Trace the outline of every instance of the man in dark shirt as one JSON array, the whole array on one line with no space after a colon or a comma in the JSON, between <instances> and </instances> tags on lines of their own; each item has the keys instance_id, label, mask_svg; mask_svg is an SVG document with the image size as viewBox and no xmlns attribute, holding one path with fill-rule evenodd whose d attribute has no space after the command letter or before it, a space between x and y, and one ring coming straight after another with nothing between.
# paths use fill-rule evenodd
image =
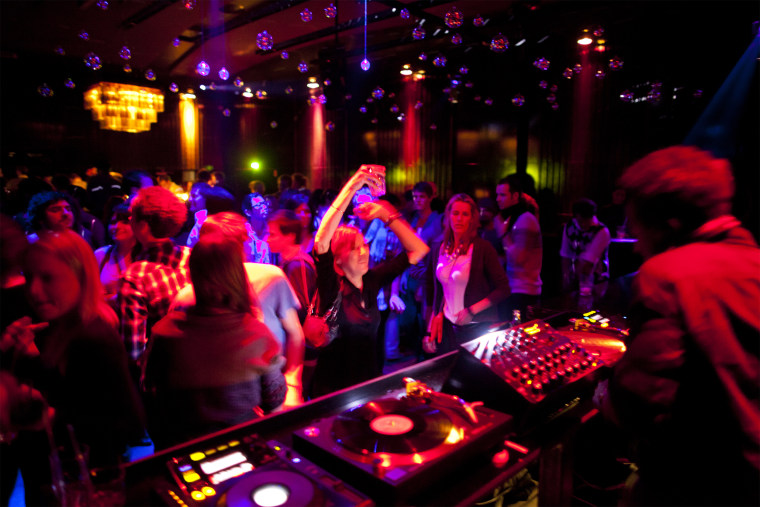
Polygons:
<instances>
[{"instance_id":1,"label":"man in dark shirt","mask_svg":"<svg viewBox=\"0 0 760 507\"><path fill-rule=\"evenodd\" d=\"M629 196L627 215L644 261L634 283L634 301L629 315L633 329L624 355L616 366L608 386L601 384L595 398L606 417L624 429L635 446L639 480L631 492L630 503L644 505L760 505L760 250L751 235L730 212L734 188L730 164L694 147L678 146L654 152L627 169L620 181Z\"/></svg>"}]
</instances>

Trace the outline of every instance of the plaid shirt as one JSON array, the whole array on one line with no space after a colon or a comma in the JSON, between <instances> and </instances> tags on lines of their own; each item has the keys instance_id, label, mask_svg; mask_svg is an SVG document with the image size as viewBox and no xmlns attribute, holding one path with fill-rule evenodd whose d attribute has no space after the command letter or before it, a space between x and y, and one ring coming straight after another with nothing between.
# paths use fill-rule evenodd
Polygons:
<instances>
[{"instance_id":1,"label":"plaid shirt","mask_svg":"<svg viewBox=\"0 0 760 507\"><path fill-rule=\"evenodd\" d=\"M170 239L159 244L154 245L138 255L134 261L123 274L119 282L118 297L118 305L121 321L120 331L129 355L133 360L138 360L144 352L148 338L148 331L155 323L167 314L170 304L182 287L189 283L188 261L190 249L183 246L174 245Z\"/></svg>"}]
</instances>

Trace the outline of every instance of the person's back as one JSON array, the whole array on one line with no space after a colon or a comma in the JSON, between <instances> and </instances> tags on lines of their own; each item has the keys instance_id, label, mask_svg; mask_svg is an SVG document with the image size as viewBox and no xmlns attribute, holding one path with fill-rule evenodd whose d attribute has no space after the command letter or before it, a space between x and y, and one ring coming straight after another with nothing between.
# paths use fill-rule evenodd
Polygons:
<instances>
[{"instance_id":1,"label":"person's back","mask_svg":"<svg viewBox=\"0 0 760 507\"><path fill-rule=\"evenodd\" d=\"M757 505L760 500L760 359L757 348L760 341L760 250L749 232L729 213L733 186L728 164L694 148L676 147L655 152L628 169L621 180L632 198L629 217L641 253L646 258L634 281L634 300L629 316L632 327L625 354L616 366L606 394L602 387L596 395L604 414L629 432L635 444L640 481L633 490L632 503L651 505Z\"/></svg>"}]
</instances>

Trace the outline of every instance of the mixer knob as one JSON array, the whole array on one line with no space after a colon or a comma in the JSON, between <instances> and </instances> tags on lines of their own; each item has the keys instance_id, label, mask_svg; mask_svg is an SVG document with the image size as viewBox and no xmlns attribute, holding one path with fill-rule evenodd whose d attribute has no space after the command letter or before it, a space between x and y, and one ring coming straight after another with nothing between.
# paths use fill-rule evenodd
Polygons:
<instances>
[{"instance_id":1,"label":"mixer knob","mask_svg":"<svg viewBox=\"0 0 760 507\"><path fill-rule=\"evenodd\" d=\"M521 368L524 372L528 370L530 366L529 365L528 363L523 363L521 366Z\"/></svg>"},{"instance_id":2,"label":"mixer knob","mask_svg":"<svg viewBox=\"0 0 760 507\"><path fill-rule=\"evenodd\" d=\"M543 387L542 383L538 382L534 382L531 387L531 391L535 394L541 394L543 391Z\"/></svg>"},{"instance_id":3,"label":"mixer knob","mask_svg":"<svg viewBox=\"0 0 760 507\"><path fill-rule=\"evenodd\" d=\"M581 364L581 368L585 369L589 367L590 365L589 361L584 359L580 364Z\"/></svg>"},{"instance_id":4,"label":"mixer knob","mask_svg":"<svg viewBox=\"0 0 760 507\"><path fill-rule=\"evenodd\" d=\"M531 368L534 369L538 366L538 364L536 360L531 360L529 363Z\"/></svg>"},{"instance_id":5,"label":"mixer knob","mask_svg":"<svg viewBox=\"0 0 760 507\"><path fill-rule=\"evenodd\" d=\"M552 386L556 386L560 380L558 375L554 373L553 373L549 375L549 379L548 384Z\"/></svg>"},{"instance_id":6,"label":"mixer knob","mask_svg":"<svg viewBox=\"0 0 760 507\"><path fill-rule=\"evenodd\" d=\"M510 375L514 378L518 378L520 375L520 367L515 366L511 371Z\"/></svg>"}]
</instances>

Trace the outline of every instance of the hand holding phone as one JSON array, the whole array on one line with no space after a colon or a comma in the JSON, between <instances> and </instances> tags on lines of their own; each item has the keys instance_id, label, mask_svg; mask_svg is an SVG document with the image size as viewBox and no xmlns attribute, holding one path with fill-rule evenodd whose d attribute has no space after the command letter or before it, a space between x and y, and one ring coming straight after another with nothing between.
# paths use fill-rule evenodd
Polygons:
<instances>
[{"instance_id":1,"label":"hand holding phone","mask_svg":"<svg viewBox=\"0 0 760 507\"><path fill-rule=\"evenodd\" d=\"M360 170L366 172L368 176L368 184L373 197L378 198L386 193L386 170L385 166L373 164L364 164L360 166Z\"/></svg>"}]
</instances>

